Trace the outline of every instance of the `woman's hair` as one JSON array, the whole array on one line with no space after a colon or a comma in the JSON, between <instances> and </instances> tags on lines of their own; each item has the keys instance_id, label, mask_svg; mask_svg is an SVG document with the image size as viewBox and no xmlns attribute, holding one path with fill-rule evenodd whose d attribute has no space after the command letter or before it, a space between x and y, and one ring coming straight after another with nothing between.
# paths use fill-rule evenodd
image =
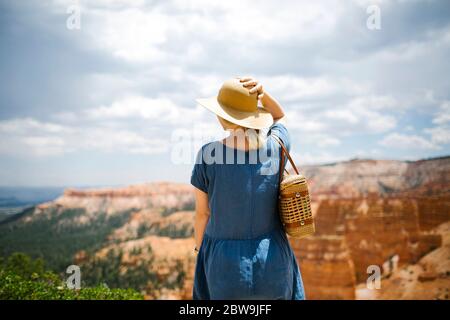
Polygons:
<instances>
[{"instance_id":1,"label":"woman's hair","mask_svg":"<svg viewBox=\"0 0 450 320\"><path fill-rule=\"evenodd\" d=\"M265 137L261 134L261 130L257 129L253 129L241 126L231 122L219 116L217 116L224 129L228 131L231 130L243 130L247 139L249 145L249 149L252 150L258 149L262 147L264 145L265 141Z\"/></svg>"}]
</instances>

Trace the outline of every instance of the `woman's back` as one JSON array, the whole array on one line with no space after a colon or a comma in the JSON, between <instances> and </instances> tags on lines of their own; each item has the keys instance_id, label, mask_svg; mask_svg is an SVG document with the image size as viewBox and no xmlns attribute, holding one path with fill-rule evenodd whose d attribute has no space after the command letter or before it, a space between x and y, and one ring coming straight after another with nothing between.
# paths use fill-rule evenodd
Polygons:
<instances>
[{"instance_id":1,"label":"woman's back","mask_svg":"<svg viewBox=\"0 0 450 320\"><path fill-rule=\"evenodd\" d=\"M258 150L242 151L231 148L218 141L212 142L206 145L202 149L204 160L201 176L207 183L206 191L208 195L211 212L210 220L205 233L216 238L245 239L255 238L270 231L278 225L279 219L277 215L278 172L279 160L277 154L279 150L272 139L268 138L265 145Z\"/></svg>"},{"instance_id":2,"label":"woman's back","mask_svg":"<svg viewBox=\"0 0 450 320\"><path fill-rule=\"evenodd\" d=\"M190 182L198 188L208 194L208 201L211 212L197 261L194 289L194 298L203 299L236 299L269 298L280 299L303 298L303 289L297 264L280 222L277 205L280 153L279 146L272 136L276 135L282 139L289 150L290 148L289 134L283 124L276 123L269 130L266 143L260 150L241 151L231 148L218 141L204 145L199 152Z\"/></svg>"}]
</instances>

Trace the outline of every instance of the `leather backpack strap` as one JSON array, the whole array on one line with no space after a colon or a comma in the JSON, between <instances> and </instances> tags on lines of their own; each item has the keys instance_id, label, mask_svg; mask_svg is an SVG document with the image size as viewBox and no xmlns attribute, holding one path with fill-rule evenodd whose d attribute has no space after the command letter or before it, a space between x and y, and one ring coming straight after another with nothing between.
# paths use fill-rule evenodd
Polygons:
<instances>
[{"instance_id":1,"label":"leather backpack strap","mask_svg":"<svg viewBox=\"0 0 450 320\"><path fill-rule=\"evenodd\" d=\"M274 139L279 143L282 149L281 155L280 166L280 176L279 180L281 183L282 175L283 171L285 170L284 165L284 156L286 155L293 168L297 175L299 172L294 162L285 146L280 138L274 135L273 134Z\"/></svg>"},{"instance_id":2,"label":"leather backpack strap","mask_svg":"<svg viewBox=\"0 0 450 320\"><path fill-rule=\"evenodd\" d=\"M285 155L283 150L281 150L280 157L279 177L279 185L281 185L281 183L282 179L285 169L287 173L288 173L286 169L285 168L285 164L284 166L285 160Z\"/></svg>"}]
</instances>

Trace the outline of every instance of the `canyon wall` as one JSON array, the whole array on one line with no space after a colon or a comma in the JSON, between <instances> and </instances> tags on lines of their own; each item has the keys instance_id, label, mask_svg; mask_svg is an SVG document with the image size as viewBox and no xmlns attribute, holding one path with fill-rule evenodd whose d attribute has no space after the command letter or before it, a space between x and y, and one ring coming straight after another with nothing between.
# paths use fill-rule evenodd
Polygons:
<instances>
[{"instance_id":1,"label":"canyon wall","mask_svg":"<svg viewBox=\"0 0 450 320\"><path fill-rule=\"evenodd\" d=\"M322 200L314 214L316 221L316 234L306 239L290 239L301 267L307 291L311 299L335 298L348 299L350 291L354 293L356 285L367 280L368 276L367 268L374 265L379 267L386 276L393 271L393 260L399 266L415 263L426 254L442 246L441 234L432 233L432 228L450 220L450 196L441 196L430 203L427 199L417 199L397 197L344 199ZM348 273L352 274L354 278L348 277ZM336 290L337 286L343 290ZM325 291L331 292L326 295Z\"/></svg>"},{"instance_id":2,"label":"canyon wall","mask_svg":"<svg viewBox=\"0 0 450 320\"><path fill-rule=\"evenodd\" d=\"M448 247L448 223L450 219L450 157L436 159L411 162L383 160L355 160L326 165L300 168L307 178L310 187L313 213L316 224L316 234L303 240L289 238L299 263L308 299L347 299L448 298L448 282L450 274ZM37 206L32 213L20 219L26 224L43 217L53 219L52 228L89 226L99 219L99 212L109 217L123 216L120 224L115 223L110 226L108 235L95 251L78 250L73 259L80 264L105 260L111 251L119 249L121 253L118 257L121 272L138 267L145 263L157 283L169 283L165 286L156 288L150 280L145 290L146 297L164 299L191 298L195 258L192 254L193 241L194 198L193 187L187 184L162 182L123 187L86 190L67 189L63 196L54 201ZM370 266L379 268L382 276L381 289L367 289L366 282L371 273L367 271ZM82 214L71 213L72 209L82 208Z\"/></svg>"}]
</instances>

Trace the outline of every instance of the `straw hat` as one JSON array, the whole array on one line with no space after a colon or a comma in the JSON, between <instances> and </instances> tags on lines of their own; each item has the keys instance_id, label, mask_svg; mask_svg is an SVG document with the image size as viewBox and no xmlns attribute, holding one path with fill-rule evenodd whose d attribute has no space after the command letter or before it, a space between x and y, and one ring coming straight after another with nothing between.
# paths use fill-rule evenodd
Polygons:
<instances>
[{"instance_id":1,"label":"straw hat","mask_svg":"<svg viewBox=\"0 0 450 320\"><path fill-rule=\"evenodd\" d=\"M273 123L272 115L265 109L261 106L258 106L257 92L250 94L248 89L240 82L239 78L233 78L225 81L219 91L217 97L204 98L200 99L195 99L198 103L219 116L231 122L247 128L260 129L270 127Z\"/></svg>"}]
</instances>

